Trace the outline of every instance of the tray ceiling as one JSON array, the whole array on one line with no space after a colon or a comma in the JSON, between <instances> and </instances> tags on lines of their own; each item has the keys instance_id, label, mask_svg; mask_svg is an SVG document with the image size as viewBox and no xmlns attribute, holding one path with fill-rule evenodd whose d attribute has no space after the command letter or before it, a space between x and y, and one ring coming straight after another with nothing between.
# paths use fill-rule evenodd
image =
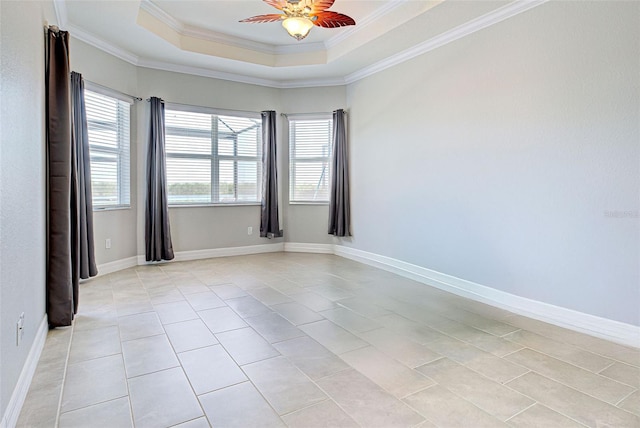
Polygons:
<instances>
[{"instance_id":1,"label":"tray ceiling","mask_svg":"<svg viewBox=\"0 0 640 428\"><path fill-rule=\"evenodd\" d=\"M290 37L278 22L262 24L239 23L240 18L277 11L260 0L115 0L111 1L79 0L54 0L59 26L71 32L71 36L108 52L135 65L201 75L276 87L296 87L344 84L452 41L543 3L545 0L490 1L430 0L337 0L331 9L354 17L357 26L332 29L314 27L307 38L299 42Z\"/></svg>"}]
</instances>

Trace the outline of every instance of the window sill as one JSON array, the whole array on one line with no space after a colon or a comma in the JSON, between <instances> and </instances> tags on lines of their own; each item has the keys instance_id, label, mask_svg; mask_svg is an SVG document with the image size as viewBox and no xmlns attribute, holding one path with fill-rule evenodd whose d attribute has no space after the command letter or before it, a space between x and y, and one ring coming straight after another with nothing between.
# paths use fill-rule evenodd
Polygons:
<instances>
[{"instance_id":1,"label":"window sill","mask_svg":"<svg viewBox=\"0 0 640 428\"><path fill-rule=\"evenodd\" d=\"M112 207L94 207L93 210L94 213L99 212L113 211L122 210L130 210L132 206L114 206Z\"/></svg>"},{"instance_id":2,"label":"window sill","mask_svg":"<svg viewBox=\"0 0 640 428\"><path fill-rule=\"evenodd\" d=\"M228 203L206 204L190 204L168 205L168 209L181 208L201 208L224 207L232 207L255 206L261 206L261 202L250 202L248 203Z\"/></svg>"},{"instance_id":3,"label":"window sill","mask_svg":"<svg viewBox=\"0 0 640 428\"><path fill-rule=\"evenodd\" d=\"M327 201L289 201L289 205L314 205L323 206L327 205L327 206L331 203Z\"/></svg>"}]
</instances>

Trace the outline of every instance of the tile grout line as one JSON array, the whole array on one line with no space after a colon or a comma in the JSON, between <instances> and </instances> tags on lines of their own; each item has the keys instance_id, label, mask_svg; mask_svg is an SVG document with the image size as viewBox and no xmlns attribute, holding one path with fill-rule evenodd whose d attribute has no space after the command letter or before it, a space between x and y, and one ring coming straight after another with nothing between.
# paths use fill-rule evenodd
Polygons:
<instances>
[{"instance_id":1,"label":"tile grout line","mask_svg":"<svg viewBox=\"0 0 640 428\"><path fill-rule=\"evenodd\" d=\"M615 379L610 378L604 375L599 374L576 365L538 350L527 347L525 347L520 350L525 349L535 352L560 362L571 366L576 369L583 371L595 376L603 378L605 380L612 382L621 386L632 387L635 391L635 387L624 383ZM529 370L556 382L596 399L602 402L613 405L615 405L593 395L589 392L579 389L576 387L568 384L561 380L536 372L535 370L529 369ZM509 359L506 360L512 363L517 364ZM520 365L525 368L529 368L519 363L518 365Z\"/></svg>"},{"instance_id":2,"label":"tile grout line","mask_svg":"<svg viewBox=\"0 0 640 428\"><path fill-rule=\"evenodd\" d=\"M54 427L57 428L59 427L60 417L61 415L63 398L65 385L67 376L67 372L69 363L70 352L72 344L73 338L73 334L75 327L75 323L72 322L70 336L65 361L63 374L63 378L61 383L60 394L56 415L55 423Z\"/></svg>"},{"instance_id":3,"label":"tile grout line","mask_svg":"<svg viewBox=\"0 0 640 428\"><path fill-rule=\"evenodd\" d=\"M587 349L582 345L570 342L566 342L566 340L560 337L554 337L544 332L540 332L523 328L520 330L528 331L551 341L565 344L583 351L600 357L609 360L613 360L614 363L617 362L635 367L640 368L640 365L630 364L621 360L616 357ZM573 334L575 333L584 335L591 339L601 340L607 343L607 340L589 336L584 333L569 331L569 333ZM633 350L638 350L639 348L630 347L612 342L616 345ZM564 328L548 324L552 327L565 330ZM545 322L525 317L525 318L534 320L546 324Z\"/></svg>"},{"instance_id":4,"label":"tile grout line","mask_svg":"<svg viewBox=\"0 0 640 428\"><path fill-rule=\"evenodd\" d=\"M604 379L609 379L615 382L620 383L620 382L601 374L604 371L617 363L624 364L628 364L613 357L609 357L598 353L592 352L582 348L582 346L575 345L573 342L567 344L576 349L582 351L592 354L592 355L601 357L608 360L612 360L612 362L604 368L596 372L577 365L573 363L538 350L524 346L520 349L513 351L503 355L496 355L465 340L452 336L447 333L437 329L422 321L417 321L413 318L406 318L418 324L434 330L439 332L445 336L450 337L454 340L459 341L475 348L487 354L495 357L501 359L506 362L508 361L513 363L512 361L506 358L507 357L524 349L530 349L535 352L539 352L541 354L553 359L564 363L576 368L580 370L584 370L587 372L592 373L601 377ZM218 345L222 346L225 351L232 359L240 369L245 376L247 380L239 383L249 382L259 393L261 397L268 403L270 407L278 417L282 420L282 417L293 413L301 411L314 406L328 401L333 401L343 412L344 410L340 405L317 384L317 382L321 380L334 375L345 370L355 370L359 373L361 373L348 363L347 364L348 368L336 372L315 380L312 379L287 357L281 355L280 357L284 358L294 367L305 376L309 379L308 380L327 395L327 399L314 403L310 404L299 409L294 410L281 416L275 410L267 398L262 393L253 382L246 374L242 366L238 365L236 361L230 355L222 343L218 341ZM245 275L245 285L251 286L247 289L246 289L237 285L233 282L221 284L215 284L218 285L230 284L232 285L240 290L245 293L245 295L251 296L262 304L266 306L270 311L269 313L275 313L277 314L298 329L301 326L314 323L319 321L314 321L307 323L297 325L291 322L285 317L281 314L280 314L271 307L273 305L266 305L263 301L259 299L251 293L252 290L261 288L263 287L255 288L251 287L252 286L252 282L249 277L253 277L257 280L260 276L261 272L255 269L255 268L259 266L251 261L245 262L242 265L250 268L250 274ZM173 286L184 298L182 301L187 300L187 302L193 310L193 306L190 301L186 299L186 296L182 290L175 285L176 278L180 276L179 274L180 270L173 271L166 267L173 266L168 264L163 266L158 266L157 270L158 268L170 281ZM501 336L495 335L483 329L470 324L466 322L462 322L457 319L447 317L438 313L440 317L441 316L454 322L462 325L479 331L515 344L522 346L522 345L516 342L511 341L505 338L505 336L508 336L519 331L527 331L521 328L505 334ZM65 359L64 376L58 406L58 412L56 422L56 427L58 427L61 408L63 391L68 368L71 358L70 350L72 345L73 340L73 336L74 330L72 325L72 334L68 345L67 354L66 361ZM305 282L303 281L298 281L288 280L289 276L285 275L279 275L284 279L293 283L302 289L297 292L304 293L310 293L326 299L323 295L318 294L315 290L309 289L309 287L317 287L323 284L319 283L317 284L315 283L311 284L306 287L304 286ZM365 316L354 310L341 304L340 305L340 300L352 298L362 298L359 293L355 292L355 295L351 297L347 297L334 301L329 299L332 303L337 305L358 315L362 316L367 319L375 321L376 319ZM253 326L249 325L250 326L240 327L236 329L227 330L221 333L238 330L249 327L260 337L264 339L267 344L272 347L275 345L284 341L296 339L297 338L286 339L271 343L263 334L258 332ZM498 320L496 320L489 316L474 312L472 309L467 308L464 306L455 306L462 311L466 311L471 313L479 317L505 324L506 325L512 325L507 322ZM504 382L504 383L496 381L486 376L481 373L475 372L484 377L500 385L507 386L509 389L514 390L508 384L525 375L532 372L531 369L525 373L523 373L511 379ZM613 405L613 404L592 396L581 389L577 389L553 378L548 378L553 381L565 386L571 389L579 392L585 395L593 398L601 402L606 404ZM403 399L411 395L415 394L433 387L440 384L434 382L434 384L415 392L408 394L405 396L400 398L396 397L388 391L379 385L374 382L377 386L388 393L394 398L399 401L404 403ZM136 269L135 272L142 289L144 290L148 298L150 298L149 289L145 288L145 283L140 278L140 272L144 272L141 270L139 273ZM245 323L247 318L246 318L236 311L231 307L227 304L227 300L221 298L223 297L217 296L224 302L225 306L221 306L218 308L226 307L230 308L232 312L237 314ZM506 421L510 420L517 415L522 413L539 403L535 400L532 400L535 402L524 409L509 417ZM340 325L335 323L331 320L326 320L348 332L363 340L361 336L356 332L351 331ZM191 382L186 374L185 369L178 358L179 364L184 374L187 379L194 394L199 401L199 397L193 389ZM618 401L616 405L621 403L630 396L634 394L638 389L632 386L633 390L624 397ZM264 283L264 288L268 288L277 292L283 293L286 297L290 295L281 292L271 285L271 283ZM321 313L305 305L298 301L294 301L290 303L296 303L321 316ZM163 277L159 276L155 279L152 274L150 278L145 278L146 283L151 283L156 280L163 280ZM230 271L230 269L235 268L240 265L235 266L234 264L225 264L225 269L223 269L224 273ZM394 298L392 294L385 297L387 297L392 300L395 300L401 303L409 303L402 299L398 299L396 295ZM350 292L354 290L344 288L336 285L328 284L329 286L338 288L343 291ZM268 360L269 359L276 358L279 356L272 356L260 360L245 364L246 365ZM406 317L399 312L397 306L395 310L391 310L389 314L395 314L399 316ZM200 277L205 277L209 274L203 272L200 276L194 275L199 281L205 283ZM306 337L313 341L317 343L316 339L310 336L303 331L304 335L299 337ZM549 338L542 334L540 336L546 339L557 342L559 341L553 337ZM171 324L165 324L161 323L164 333L164 335L167 335L165 327ZM199 321L204 323L203 319L200 317L200 313L194 309L195 312L198 316ZM217 341L217 335L207 327L206 322L205 325L210 332ZM203 414L205 415L205 419L209 422L207 418L201 403L199 402L199 404ZM337 354L330 350L329 351L331 354L337 356L342 361L340 354ZM441 357L437 359L420 365L430 364L435 361L445 357ZM129 378L127 378L125 373L125 382L127 385L127 392L128 390L128 382ZM232 386L234 385L228 385L228 386L214 390L215 391L221 390ZM562 412L557 412L560 414L572 420L575 420L564 414ZM178 354L173 347L173 344L169 341L171 345L175 355L177 356ZM132 417L133 416L133 412L131 408L131 400L129 400L129 405ZM124 354L122 351L122 340L120 340L121 349L121 353L122 359ZM376 346L372 344L365 340L369 345L379 350ZM152 304L154 310L148 312L153 312L157 313L155 310L156 305ZM470 370L474 370L468 367L464 364L458 363ZM211 288L216 286L206 286L211 291L215 293ZM387 356L395 361L398 361L393 357L387 354ZM157 372L170 369L171 368L166 368L152 373L157 373ZM390 305L384 305L380 308L387 310L386 307ZM200 349L205 348L205 346L201 346L195 349ZM626 358L627 358L627 354L619 354ZM415 371L416 368L408 367L409 369ZM114 291L112 285L111 290L113 295ZM217 308L208 308L202 310L215 309ZM120 398L119 396L118 398L107 400L108 401L114 400ZM203 395L209 393L213 391L210 391L200 395ZM323 344L318 344L321 346L326 349ZM525 396L527 395L520 393L517 391L515 391L522 395ZM540 334L533 331L532 334ZM636 367L632 364L630 364L631 367ZM398 362L406 367L402 362ZM532 373L540 374L534 371ZM205 272L202 268L200 271ZM304 266L304 264L300 264L300 266ZM357 285L361 283L356 282ZM283 272L287 272L284 269ZM150 270L149 273L153 273ZM286 301L281 303L287 303ZM117 317L118 320L121 317ZM515 328L517 326L511 326ZM144 337L150 337L149 335ZM546 378L548 376L542 376ZM127 397L131 397L128 394ZM138 315L136 314L130 314L133 315ZM159 336L157 335L151 335L154 336ZM431 379L426 376L426 378ZM345 411L344 413L348 415ZM419 414L421 412L416 412ZM424 417L428 420L430 419ZM419 344L421 343L415 342ZM177 366L173 368L177 368ZM547 406L541 405L545 407ZM407 406L411 408L411 406Z\"/></svg>"},{"instance_id":5,"label":"tile grout line","mask_svg":"<svg viewBox=\"0 0 640 428\"><path fill-rule=\"evenodd\" d=\"M633 413L628 411L613 404L605 401L592 395L580 390L576 389L576 388L532 370L522 375L515 378L504 384L512 390L531 399L531 400L536 401L535 399L521 392L516 390L507 384L529 373L533 373L544 378L545 379L554 382L572 390L577 393L581 394L598 401L606 406L610 406L627 413L631 415L635 415ZM541 403L541 405L545 406L566 417L575 421L575 419L559 410L560 409L555 409L547 405Z\"/></svg>"},{"instance_id":6,"label":"tile grout line","mask_svg":"<svg viewBox=\"0 0 640 428\"><path fill-rule=\"evenodd\" d=\"M617 402L613 405L623 410L627 410L620 407L619 406L620 404L632 395L639 391L637 390L639 389L635 389L622 398ZM633 413L632 411L631 413Z\"/></svg>"},{"instance_id":7,"label":"tile grout line","mask_svg":"<svg viewBox=\"0 0 640 428\"><path fill-rule=\"evenodd\" d=\"M533 407L539 404L536 400L532 400L535 401L530 405L523 409L517 412L502 422L507 422L513 418L523 413Z\"/></svg>"},{"instance_id":8,"label":"tile grout line","mask_svg":"<svg viewBox=\"0 0 640 428\"><path fill-rule=\"evenodd\" d=\"M252 380L250 376L246 373L243 367L244 366L273 358L277 358L277 356L273 356L241 365L237 362L233 356L227 349L224 345L218 338L215 333L213 333L216 340L218 340L220 345L233 361L236 365L241 371L247 380L242 382L234 384L237 385L247 382L250 383L271 409L278 418L280 420L284 423L280 414L276 410L273 405L262 392ZM282 356L276 348L272 348L281 356ZM254 332L260 336L253 328L249 326ZM238 314L243 320L244 322L244 317ZM220 389L225 389L229 387L228 386Z\"/></svg>"},{"instance_id":9,"label":"tile grout line","mask_svg":"<svg viewBox=\"0 0 640 428\"><path fill-rule=\"evenodd\" d=\"M613 361L613 362L602 369L600 371L596 372L596 374L600 374L604 371L608 369L618 363L615 361ZM604 374L603 376L605 376Z\"/></svg>"},{"instance_id":10,"label":"tile grout line","mask_svg":"<svg viewBox=\"0 0 640 428\"><path fill-rule=\"evenodd\" d=\"M438 386L444 389L451 394L455 396L459 399L473 407L490 416L500 422L500 419L495 416L491 413L474 403L461 396L455 392L446 387L446 386L436 382L435 384L429 387L422 390L423 391L427 390L434 387ZM414 407L409 403L403 400L400 400L410 408L430 422L431 422L435 425L439 426L426 415L420 412L417 408Z\"/></svg>"}]
</instances>

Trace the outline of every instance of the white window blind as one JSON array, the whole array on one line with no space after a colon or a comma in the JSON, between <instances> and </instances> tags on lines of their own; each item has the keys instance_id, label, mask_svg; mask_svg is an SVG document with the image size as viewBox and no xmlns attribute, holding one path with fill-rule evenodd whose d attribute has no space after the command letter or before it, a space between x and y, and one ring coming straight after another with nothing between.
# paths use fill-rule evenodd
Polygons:
<instances>
[{"instance_id":1,"label":"white window blind","mask_svg":"<svg viewBox=\"0 0 640 428\"><path fill-rule=\"evenodd\" d=\"M332 142L332 132L333 122L331 118L321 119L296 119L289 117L290 162L289 166L290 178L290 202L329 202L329 197L331 152Z\"/></svg>"},{"instance_id":2,"label":"white window blind","mask_svg":"<svg viewBox=\"0 0 640 428\"><path fill-rule=\"evenodd\" d=\"M167 170L168 200L171 205L228 203L255 203L260 201L261 194L261 118L258 113L253 117L214 114L202 108L193 108L194 111L172 109L168 107L165 112L166 160Z\"/></svg>"},{"instance_id":3,"label":"white window blind","mask_svg":"<svg viewBox=\"0 0 640 428\"><path fill-rule=\"evenodd\" d=\"M130 103L85 89L84 93L86 109L91 168L92 195L93 207L98 209L105 208L126 207L130 206Z\"/></svg>"}]
</instances>

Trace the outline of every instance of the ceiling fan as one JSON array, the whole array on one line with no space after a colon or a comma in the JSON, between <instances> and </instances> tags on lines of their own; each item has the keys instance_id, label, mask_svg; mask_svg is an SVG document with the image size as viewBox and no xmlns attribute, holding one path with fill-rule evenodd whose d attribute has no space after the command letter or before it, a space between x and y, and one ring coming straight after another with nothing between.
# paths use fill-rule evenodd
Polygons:
<instances>
[{"instance_id":1,"label":"ceiling fan","mask_svg":"<svg viewBox=\"0 0 640 428\"><path fill-rule=\"evenodd\" d=\"M283 14L268 14L251 17L240 21L250 23L262 23L273 22L282 20L282 25L292 37L299 41L305 38L309 33L313 25L326 28L333 28L345 26L355 25L355 20L348 16L343 14L326 10L332 6L335 0L262 0L266 3L285 13Z\"/></svg>"}]
</instances>

